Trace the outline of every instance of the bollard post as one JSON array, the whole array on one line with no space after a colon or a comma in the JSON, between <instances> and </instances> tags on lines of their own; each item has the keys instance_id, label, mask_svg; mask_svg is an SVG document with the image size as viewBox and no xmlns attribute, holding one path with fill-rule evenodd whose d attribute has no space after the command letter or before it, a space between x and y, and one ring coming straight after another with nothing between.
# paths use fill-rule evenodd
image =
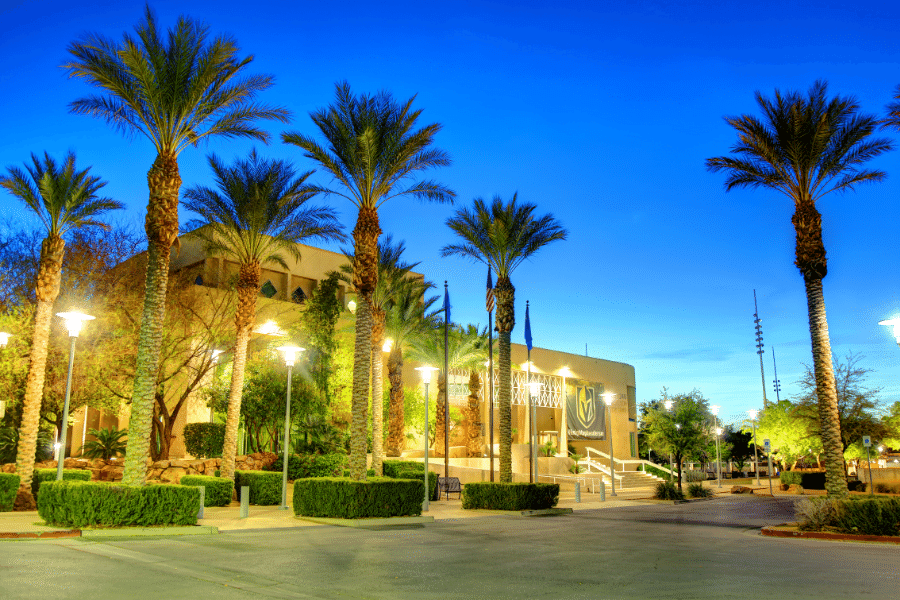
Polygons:
<instances>
[{"instance_id":1,"label":"bollard post","mask_svg":"<svg viewBox=\"0 0 900 600\"><path fill-rule=\"evenodd\" d=\"M197 516L198 519L204 519L205 495L205 486L199 486L199 508Z\"/></svg>"},{"instance_id":2,"label":"bollard post","mask_svg":"<svg viewBox=\"0 0 900 600\"><path fill-rule=\"evenodd\" d=\"M580 504L581 500L580 485L580 481L576 481L575 484L575 502Z\"/></svg>"},{"instance_id":3,"label":"bollard post","mask_svg":"<svg viewBox=\"0 0 900 600\"><path fill-rule=\"evenodd\" d=\"M601 477L600 486L600 498L601 502L605 502L606 500L605 482L604 482Z\"/></svg>"},{"instance_id":4,"label":"bollard post","mask_svg":"<svg viewBox=\"0 0 900 600\"><path fill-rule=\"evenodd\" d=\"M249 486L241 486L241 495L240 518L248 518L249 514Z\"/></svg>"}]
</instances>

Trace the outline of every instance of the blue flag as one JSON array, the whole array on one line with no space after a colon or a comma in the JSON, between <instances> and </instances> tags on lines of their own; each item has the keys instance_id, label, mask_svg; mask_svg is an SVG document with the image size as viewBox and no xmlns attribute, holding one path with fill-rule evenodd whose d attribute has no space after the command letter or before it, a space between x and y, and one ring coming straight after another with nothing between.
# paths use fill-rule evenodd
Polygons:
<instances>
[{"instance_id":1,"label":"blue flag","mask_svg":"<svg viewBox=\"0 0 900 600\"><path fill-rule=\"evenodd\" d=\"M451 318L450 313L451 307L449 299L449 294L447 286L445 281L445 297L444 302L445 318L445 322L447 323L451 322Z\"/></svg>"},{"instance_id":2,"label":"blue flag","mask_svg":"<svg viewBox=\"0 0 900 600\"><path fill-rule=\"evenodd\" d=\"M529 310L528 304L526 305L525 326L524 332L526 345L528 350L531 351L532 347L532 338L530 322Z\"/></svg>"}]
</instances>

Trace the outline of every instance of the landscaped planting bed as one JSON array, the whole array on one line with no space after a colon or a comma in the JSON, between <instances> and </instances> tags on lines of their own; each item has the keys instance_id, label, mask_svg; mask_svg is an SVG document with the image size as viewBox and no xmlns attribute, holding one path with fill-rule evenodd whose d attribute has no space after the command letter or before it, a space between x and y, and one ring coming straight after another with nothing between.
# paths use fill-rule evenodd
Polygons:
<instances>
[{"instance_id":1,"label":"landscaped planting bed","mask_svg":"<svg viewBox=\"0 0 900 600\"><path fill-rule=\"evenodd\" d=\"M363 518L383 518L399 516L417 516L421 514L424 490L422 482L406 479L395 479L384 477L373 477L363 481L356 481L349 478L320 477L316 478L297 479L294 483L293 503L295 515L302 516L352 519Z\"/></svg>"},{"instance_id":2,"label":"landscaped planting bed","mask_svg":"<svg viewBox=\"0 0 900 600\"><path fill-rule=\"evenodd\" d=\"M15 500L20 482L20 477L18 474L6 473L0 473L0 512L5 512L12 511L14 506Z\"/></svg>"},{"instance_id":3,"label":"landscaped planting bed","mask_svg":"<svg viewBox=\"0 0 900 600\"><path fill-rule=\"evenodd\" d=\"M558 503L559 495L559 484L535 483L527 483L471 482L464 485L462 491L462 508L467 509L484 509L517 511L526 510L538 510L552 508Z\"/></svg>"},{"instance_id":4,"label":"landscaped planting bed","mask_svg":"<svg viewBox=\"0 0 900 600\"><path fill-rule=\"evenodd\" d=\"M283 477L281 472L258 471L235 471L234 485L237 492L238 499L241 500L241 487L249 486L249 503L256 505L277 505L281 503Z\"/></svg>"}]
</instances>

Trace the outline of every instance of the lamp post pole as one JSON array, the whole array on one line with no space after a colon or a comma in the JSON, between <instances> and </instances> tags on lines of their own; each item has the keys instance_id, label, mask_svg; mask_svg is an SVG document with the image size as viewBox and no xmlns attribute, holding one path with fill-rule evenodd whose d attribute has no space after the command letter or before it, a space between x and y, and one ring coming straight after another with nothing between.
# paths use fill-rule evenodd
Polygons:
<instances>
[{"instance_id":1,"label":"lamp post pole","mask_svg":"<svg viewBox=\"0 0 900 600\"><path fill-rule=\"evenodd\" d=\"M756 477L756 484L757 486L761 485L759 475L758 452L758 448L756 432L756 420L759 412L755 409L752 409L747 412L751 416L753 430L754 458L755 463L754 466Z\"/></svg>"},{"instance_id":2,"label":"lamp post pole","mask_svg":"<svg viewBox=\"0 0 900 600\"><path fill-rule=\"evenodd\" d=\"M433 367L425 366L415 368L420 373L424 386L424 404L425 408L424 439L424 491L423 512L427 512L429 509L429 453L428 435L429 431L428 420L429 388L429 384L432 372L439 369Z\"/></svg>"},{"instance_id":3,"label":"lamp post pole","mask_svg":"<svg viewBox=\"0 0 900 600\"><path fill-rule=\"evenodd\" d=\"M718 425L717 417L720 407L716 405L712 405L710 408L714 418L714 424L716 436L717 467L717 487L721 487L721 466L720 443L721 430Z\"/></svg>"},{"instance_id":4,"label":"lamp post pole","mask_svg":"<svg viewBox=\"0 0 900 600\"><path fill-rule=\"evenodd\" d=\"M83 322L96 318L73 310L69 312L56 314L64 319L69 333L70 340L68 369L62 422L60 427L59 448L57 459L57 474L56 481L63 480L63 470L66 448L66 442L73 369L74 361L75 343Z\"/></svg>"},{"instance_id":5,"label":"lamp post pole","mask_svg":"<svg viewBox=\"0 0 900 600\"><path fill-rule=\"evenodd\" d=\"M617 497L615 483L615 466L613 436L613 430L611 412L611 407L615 397L615 394L611 393L604 393L603 395L605 403L607 407L609 439L610 463L611 479L612 483L611 490L611 496Z\"/></svg>"},{"instance_id":6,"label":"lamp post pole","mask_svg":"<svg viewBox=\"0 0 900 600\"><path fill-rule=\"evenodd\" d=\"M280 508L282 510L288 510L287 498L288 464L289 447L290 419L292 371L298 354L305 349L289 345L278 348L283 354L287 370L286 407L284 428L283 459L282 502Z\"/></svg>"}]
</instances>

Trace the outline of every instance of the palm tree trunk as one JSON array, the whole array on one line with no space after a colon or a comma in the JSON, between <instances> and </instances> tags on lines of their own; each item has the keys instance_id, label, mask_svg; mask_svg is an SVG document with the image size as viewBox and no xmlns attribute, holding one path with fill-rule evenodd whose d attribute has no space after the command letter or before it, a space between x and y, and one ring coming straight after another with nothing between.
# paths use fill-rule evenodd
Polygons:
<instances>
[{"instance_id":1,"label":"palm tree trunk","mask_svg":"<svg viewBox=\"0 0 900 600\"><path fill-rule=\"evenodd\" d=\"M240 268L237 287L238 295L238 304L235 319L237 333L226 419L223 453L220 469L220 477L234 479L237 439L248 346L252 328L255 320L257 295L259 289L260 265L257 261L249 264L242 264Z\"/></svg>"},{"instance_id":2,"label":"palm tree trunk","mask_svg":"<svg viewBox=\"0 0 900 600\"><path fill-rule=\"evenodd\" d=\"M360 295L356 313L353 379L352 387L350 456L348 462L351 478L358 481L366 481L367 431L367 417L370 374L372 321L370 295Z\"/></svg>"},{"instance_id":3,"label":"palm tree trunk","mask_svg":"<svg viewBox=\"0 0 900 600\"><path fill-rule=\"evenodd\" d=\"M17 504L30 507L34 504L31 489L35 460L48 350L49 336L53 305L59 293L62 265L65 243L61 237L48 235L42 243L40 260L36 283L37 305L36 309L29 368L23 404L23 413L16 458L16 469L20 479L20 487L17 495L23 496Z\"/></svg>"},{"instance_id":4,"label":"palm tree trunk","mask_svg":"<svg viewBox=\"0 0 900 600\"><path fill-rule=\"evenodd\" d=\"M170 248L177 241L178 229L178 198L181 182L176 157L172 155L158 155L148 174L149 201L145 227L148 238L148 257L142 318L137 351L135 377L132 396L128 438L122 483L128 485L141 485L145 482L149 455L151 426L155 401L169 271Z\"/></svg>"},{"instance_id":5,"label":"palm tree trunk","mask_svg":"<svg viewBox=\"0 0 900 600\"><path fill-rule=\"evenodd\" d=\"M847 496L848 490L845 476L840 425L840 420L830 344L821 279L815 278L805 278L808 305L809 321L821 432L825 460L826 482L825 486L828 495L840 498Z\"/></svg>"},{"instance_id":6,"label":"palm tree trunk","mask_svg":"<svg viewBox=\"0 0 900 600\"><path fill-rule=\"evenodd\" d=\"M497 309L496 324L498 332L498 410L500 437L499 443L500 447L499 472L500 482L512 482L512 471L511 448L512 443L511 388L511 332L515 324L514 307L514 298L515 290L508 277L498 277L497 285L494 289Z\"/></svg>"},{"instance_id":7,"label":"palm tree trunk","mask_svg":"<svg viewBox=\"0 0 900 600\"><path fill-rule=\"evenodd\" d=\"M389 432L386 447L386 456L400 457L404 446L404 427L405 423L404 406L404 393L402 385L403 356L399 344L395 344L390 353L388 361L388 376L390 384L389 422L388 426Z\"/></svg>"},{"instance_id":8,"label":"palm tree trunk","mask_svg":"<svg viewBox=\"0 0 900 600\"><path fill-rule=\"evenodd\" d=\"M445 404L445 396L447 392L446 377L442 371L438 376L436 405L435 410L435 435L433 451L433 457L444 457L446 420L446 416L444 408Z\"/></svg>"},{"instance_id":9,"label":"palm tree trunk","mask_svg":"<svg viewBox=\"0 0 900 600\"><path fill-rule=\"evenodd\" d=\"M383 459L384 455L383 432L383 362L382 351L385 323L385 311L380 309L373 309L372 348L371 355L372 373L371 377L372 389L372 423L373 451L372 466L377 476L383 476Z\"/></svg>"},{"instance_id":10,"label":"palm tree trunk","mask_svg":"<svg viewBox=\"0 0 900 600\"><path fill-rule=\"evenodd\" d=\"M467 457L482 457L482 452L483 442L481 434L481 423L479 417L479 392L482 388L480 376L476 370L470 371L469 392L466 417L466 435Z\"/></svg>"}]
</instances>

